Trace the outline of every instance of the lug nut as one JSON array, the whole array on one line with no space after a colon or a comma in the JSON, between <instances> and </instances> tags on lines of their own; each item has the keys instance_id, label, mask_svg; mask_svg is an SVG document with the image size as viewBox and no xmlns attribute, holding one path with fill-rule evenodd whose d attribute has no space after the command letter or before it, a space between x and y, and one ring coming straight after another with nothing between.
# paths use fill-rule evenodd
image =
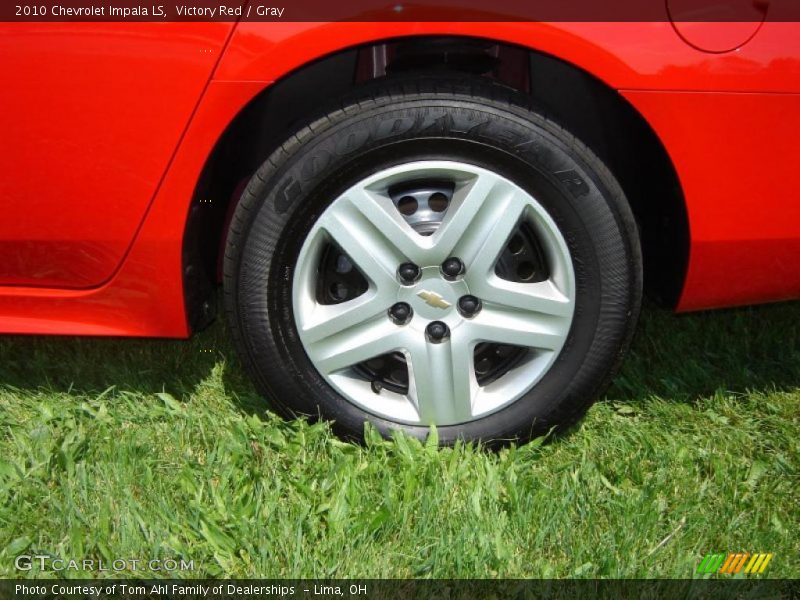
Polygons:
<instances>
[{"instance_id":1,"label":"lug nut","mask_svg":"<svg viewBox=\"0 0 800 600\"><path fill-rule=\"evenodd\" d=\"M441 270L447 279L454 279L464 273L464 266L460 259L452 256L444 261L441 266Z\"/></svg>"},{"instance_id":2,"label":"lug nut","mask_svg":"<svg viewBox=\"0 0 800 600\"><path fill-rule=\"evenodd\" d=\"M391 319L398 325L404 325L411 319L413 312L409 304L403 302L399 302L390 307L388 312Z\"/></svg>"},{"instance_id":3,"label":"lug nut","mask_svg":"<svg viewBox=\"0 0 800 600\"><path fill-rule=\"evenodd\" d=\"M401 281L406 284L412 284L420 277L420 270L418 266L409 262L401 264L398 268L398 275Z\"/></svg>"},{"instance_id":4,"label":"lug nut","mask_svg":"<svg viewBox=\"0 0 800 600\"><path fill-rule=\"evenodd\" d=\"M465 317L470 318L476 315L482 309L482 304L480 299L472 295L465 295L460 298L458 302L458 308L460 313Z\"/></svg>"},{"instance_id":5,"label":"lug nut","mask_svg":"<svg viewBox=\"0 0 800 600\"><path fill-rule=\"evenodd\" d=\"M427 339L433 343L440 343L449 336L449 329L446 324L440 321L434 321L429 323L426 330Z\"/></svg>"}]
</instances>

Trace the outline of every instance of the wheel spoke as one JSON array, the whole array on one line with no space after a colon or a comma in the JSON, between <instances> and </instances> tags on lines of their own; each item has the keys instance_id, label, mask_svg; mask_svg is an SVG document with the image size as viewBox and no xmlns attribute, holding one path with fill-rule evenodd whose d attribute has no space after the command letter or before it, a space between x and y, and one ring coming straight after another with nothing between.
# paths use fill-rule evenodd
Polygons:
<instances>
[{"instance_id":1,"label":"wheel spoke","mask_svg":"<svg viewBox=\"0 0 800 600\"><path fill-rule=\"evenodd\" d=\"M350 329L371 321L378 316L385 316L387 302L385 297L389 295L373 292L367 292L361 296L343 303L328 305L315 303L312 309L305 315L304 324L301 330L304 340L309 343L315 343Z\"/></svg>"},{"instance_id":2,"label":"wheel spoke","mask_svg":"<svg viewBox=\"0 0 800 600\"><path fill-rule=\"evenodd\" d=\"M487 306L472 320L464 324L465 334L474 341L492 342L546 350L555 350L561 347L569 329L569 320L538 315L534 313L503 308Z\"/></svg>"},{"instance_id":3,"label":"wheel spoke","mask_svg":"<svg viewBox=\"0 0 800 600\"><path fill-rule=\"evenodd\" d=\"M455 193L453 201L436 240L437 259L443 260L448 256L458 256L464 263L468 273L474 273L474 277L484 277L493 267L510 237L517 227L526 205L524 199L517 191L501 178L490 174L482 174L466 188Z\"/></svg>"},{"instance_id":4,"label":"wheel spoke","mask_svg":"<svg viewBox=\"0 0 800 600\"><path fill-rule=\"evenodd\" d=\"M354 191L349 195L352 204L370 224L373 231L383 238L384 242L394 247L395 253L407 260L420 265L424 262L427 252L432 244L430 240L417 234L400 213L390 198L386 195L362 188Z\"/></svg>"},{"instance_id":5,"label":"wheel spoke","mask_svg":"<svg viewBox=\"0 0 800 600\"><path fill-rule=\"evenodd\" d=\"M341 198L320 218L319 225L359 268L365 276L379 286L383 284L394 284L397 266L408 260L418 259L424 251L414 240L413 236L418 237L400 215L389 198L361 189L350 192Z\"/></svg>"},{"instance_id":6,"label":"wheel spoke","mask_svg":"<svg viewBox=\"0 0 800 600\"><path fill-rule=\"evenodd\" d=\"M490 198L496 194L501 184L500 180L489 172L478 176L457 188L453 194L446 214L439 229L433 236L434 245L432 262L440 263L454 254L457 245L475 220L479 220L479 215L485 208Z\"/></svg>"},{"instance_id":7,"label":"wheel spoke","mask_svg":"<svg viewBox=\"0 0 800 600\"><path fill-rule=\"evenodd\" d=\"M488 278L476 279L471 289L475 295L479 296L485 303L492 303L502 307L570 319L573 311L573 306L569 297L561 292L551 280L533 283L520 283L503 280L492 273Z\"/></svg>"},{"instance_id":8,"label":"wheel spoke","mask_svg":"<svg viewBox=\"0 0 800 600\"><path fill-rule=\"evenodd\" d=\"M415 405L422 423L455 423L466 422L472 418L472 404L478 388L474 371L473 356L473 346L459 339L452 339L441 343L427 343L417 345L410 351L409 388L409 398Z\"/></svg>"},{"instance_id":9,"label":"wheel spoke","mask_svg":"<svg viewBox=\"0 0 800 600\"><path fill-rule=\"evenodd\" d=\"M330 373L354 366L369 359L401 349L403 345L403 336L390 321L379 319L369 323L346 330L312 346L309 350L309 354L314 354L315 363L320 370L326 373Z\"/></svg>"},{"instance_id":10,"label":"wheel spoke","mask_svg":"<svg viewBox=\"0 0 800 600\"><path fill-rule=\"evenodd\" d=\"M307 353L322 372L329 373L349 367L379 355L399 349L402 342L401 330L387 318L385 304L380 296L374 295L363 301L362 296L346 303L335 305L317 305L301 333Z\"/></svg>"}]
</instances>

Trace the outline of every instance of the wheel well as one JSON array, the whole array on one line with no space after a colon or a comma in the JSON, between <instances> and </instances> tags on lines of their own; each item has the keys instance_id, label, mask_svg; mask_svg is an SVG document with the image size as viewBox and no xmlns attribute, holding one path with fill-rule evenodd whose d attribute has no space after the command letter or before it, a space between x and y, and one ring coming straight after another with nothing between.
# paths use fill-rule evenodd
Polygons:
<instances>
[{"instance_id":1,"label":"wheel well","mask_svg":"<svg viewBox=\"0 0 800 600\"><path fill-rule=\"evenodd\" d=\"M192 201L183 242L184 286L188 319L193 329L200 329L214 319L214 289L220 278L221 255L224 250L224 235L237 200L251 175L298 125L318 115L324 104L319 102L321 89L327 99L340 97L359 84L372 79L409 70L462 70L491 78L526 93L544 114L556 120L591 148L617 177L637 218L643 248L645 291L662 304L674 307L682 289L689 253L688 217L676 172L661 142L644 119L620 94L585 71L554 57L528 49L481 39L450 37L421 37L401 39L349 49L313 62L286 76L251 101L225 130L206 163Z\"/></svg>"}]
</instances>

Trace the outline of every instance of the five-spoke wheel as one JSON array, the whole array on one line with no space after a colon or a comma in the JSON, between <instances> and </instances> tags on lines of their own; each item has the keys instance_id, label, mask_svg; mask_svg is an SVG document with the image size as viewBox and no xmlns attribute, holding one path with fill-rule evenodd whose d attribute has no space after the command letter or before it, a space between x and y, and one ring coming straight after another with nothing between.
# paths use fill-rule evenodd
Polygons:
<instances>
[{"instance_id":1,"label":"five-spoke wheel","mask_svg":"<svg viewBox=\"0 0 800 600\"><path fill-rule=\"evenodd\" d=\"M348 399L372 413L396 421L418 424L454 425L479 418L514 401L542 378L562 347L571 327L575 291L574 274L567 245L552 219L532 195L499 174L464 162L422 161L402 164L370 175L341 194L317 219L300 252L292 284L294 315L302 342L310 360L325 379ZM428 218L424 231L414 227L414 213L402 214L396 190L424 190L436 187L451 189L437 221ZM521 248L508 247L514 237L529 237L547 260L537 267L541 277L523 279L517 272L497 274L501 257ZM325 259L332 251L367 280L362 292L333 300L326 293ZM515 361L504 360L490 382L481 385L475 364L487 353L475 353L480 344L514 349ZM370 371L370 363L395 362L395 379L407 385L393 385Z\"/></svg>"}]
</instances>

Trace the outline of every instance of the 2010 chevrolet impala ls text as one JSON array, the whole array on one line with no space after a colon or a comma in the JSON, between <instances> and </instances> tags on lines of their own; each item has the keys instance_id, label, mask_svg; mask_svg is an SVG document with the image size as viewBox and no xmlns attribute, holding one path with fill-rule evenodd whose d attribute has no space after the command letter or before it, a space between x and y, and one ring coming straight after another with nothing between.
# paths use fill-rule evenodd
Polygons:
<instances>
[{"instance_id":1,"label":"2010 chevrolet impala ls text","mask_svg":"<svg viewBox=\"0 0 800 600\"><path fill-rule=\"evenodd\" d=\"M0 22L0 61L4 76L0 102L0 333L187 338L214 320L218 295L244 366L269 404L282 415L327 419L342 436L360 438L368 421L385 435L398 428L422 439L435 424L440 441L525 439L575 423L608 384L630 343L644 291L678 312L800 298L800 191L795 183L800 157L800 24L767 17L780 1L755 3L752 21L710 22L669 20L675 0L657 2L666 18L648 22L411 21L291 22Z\"/></svg>"}]
</instances>

